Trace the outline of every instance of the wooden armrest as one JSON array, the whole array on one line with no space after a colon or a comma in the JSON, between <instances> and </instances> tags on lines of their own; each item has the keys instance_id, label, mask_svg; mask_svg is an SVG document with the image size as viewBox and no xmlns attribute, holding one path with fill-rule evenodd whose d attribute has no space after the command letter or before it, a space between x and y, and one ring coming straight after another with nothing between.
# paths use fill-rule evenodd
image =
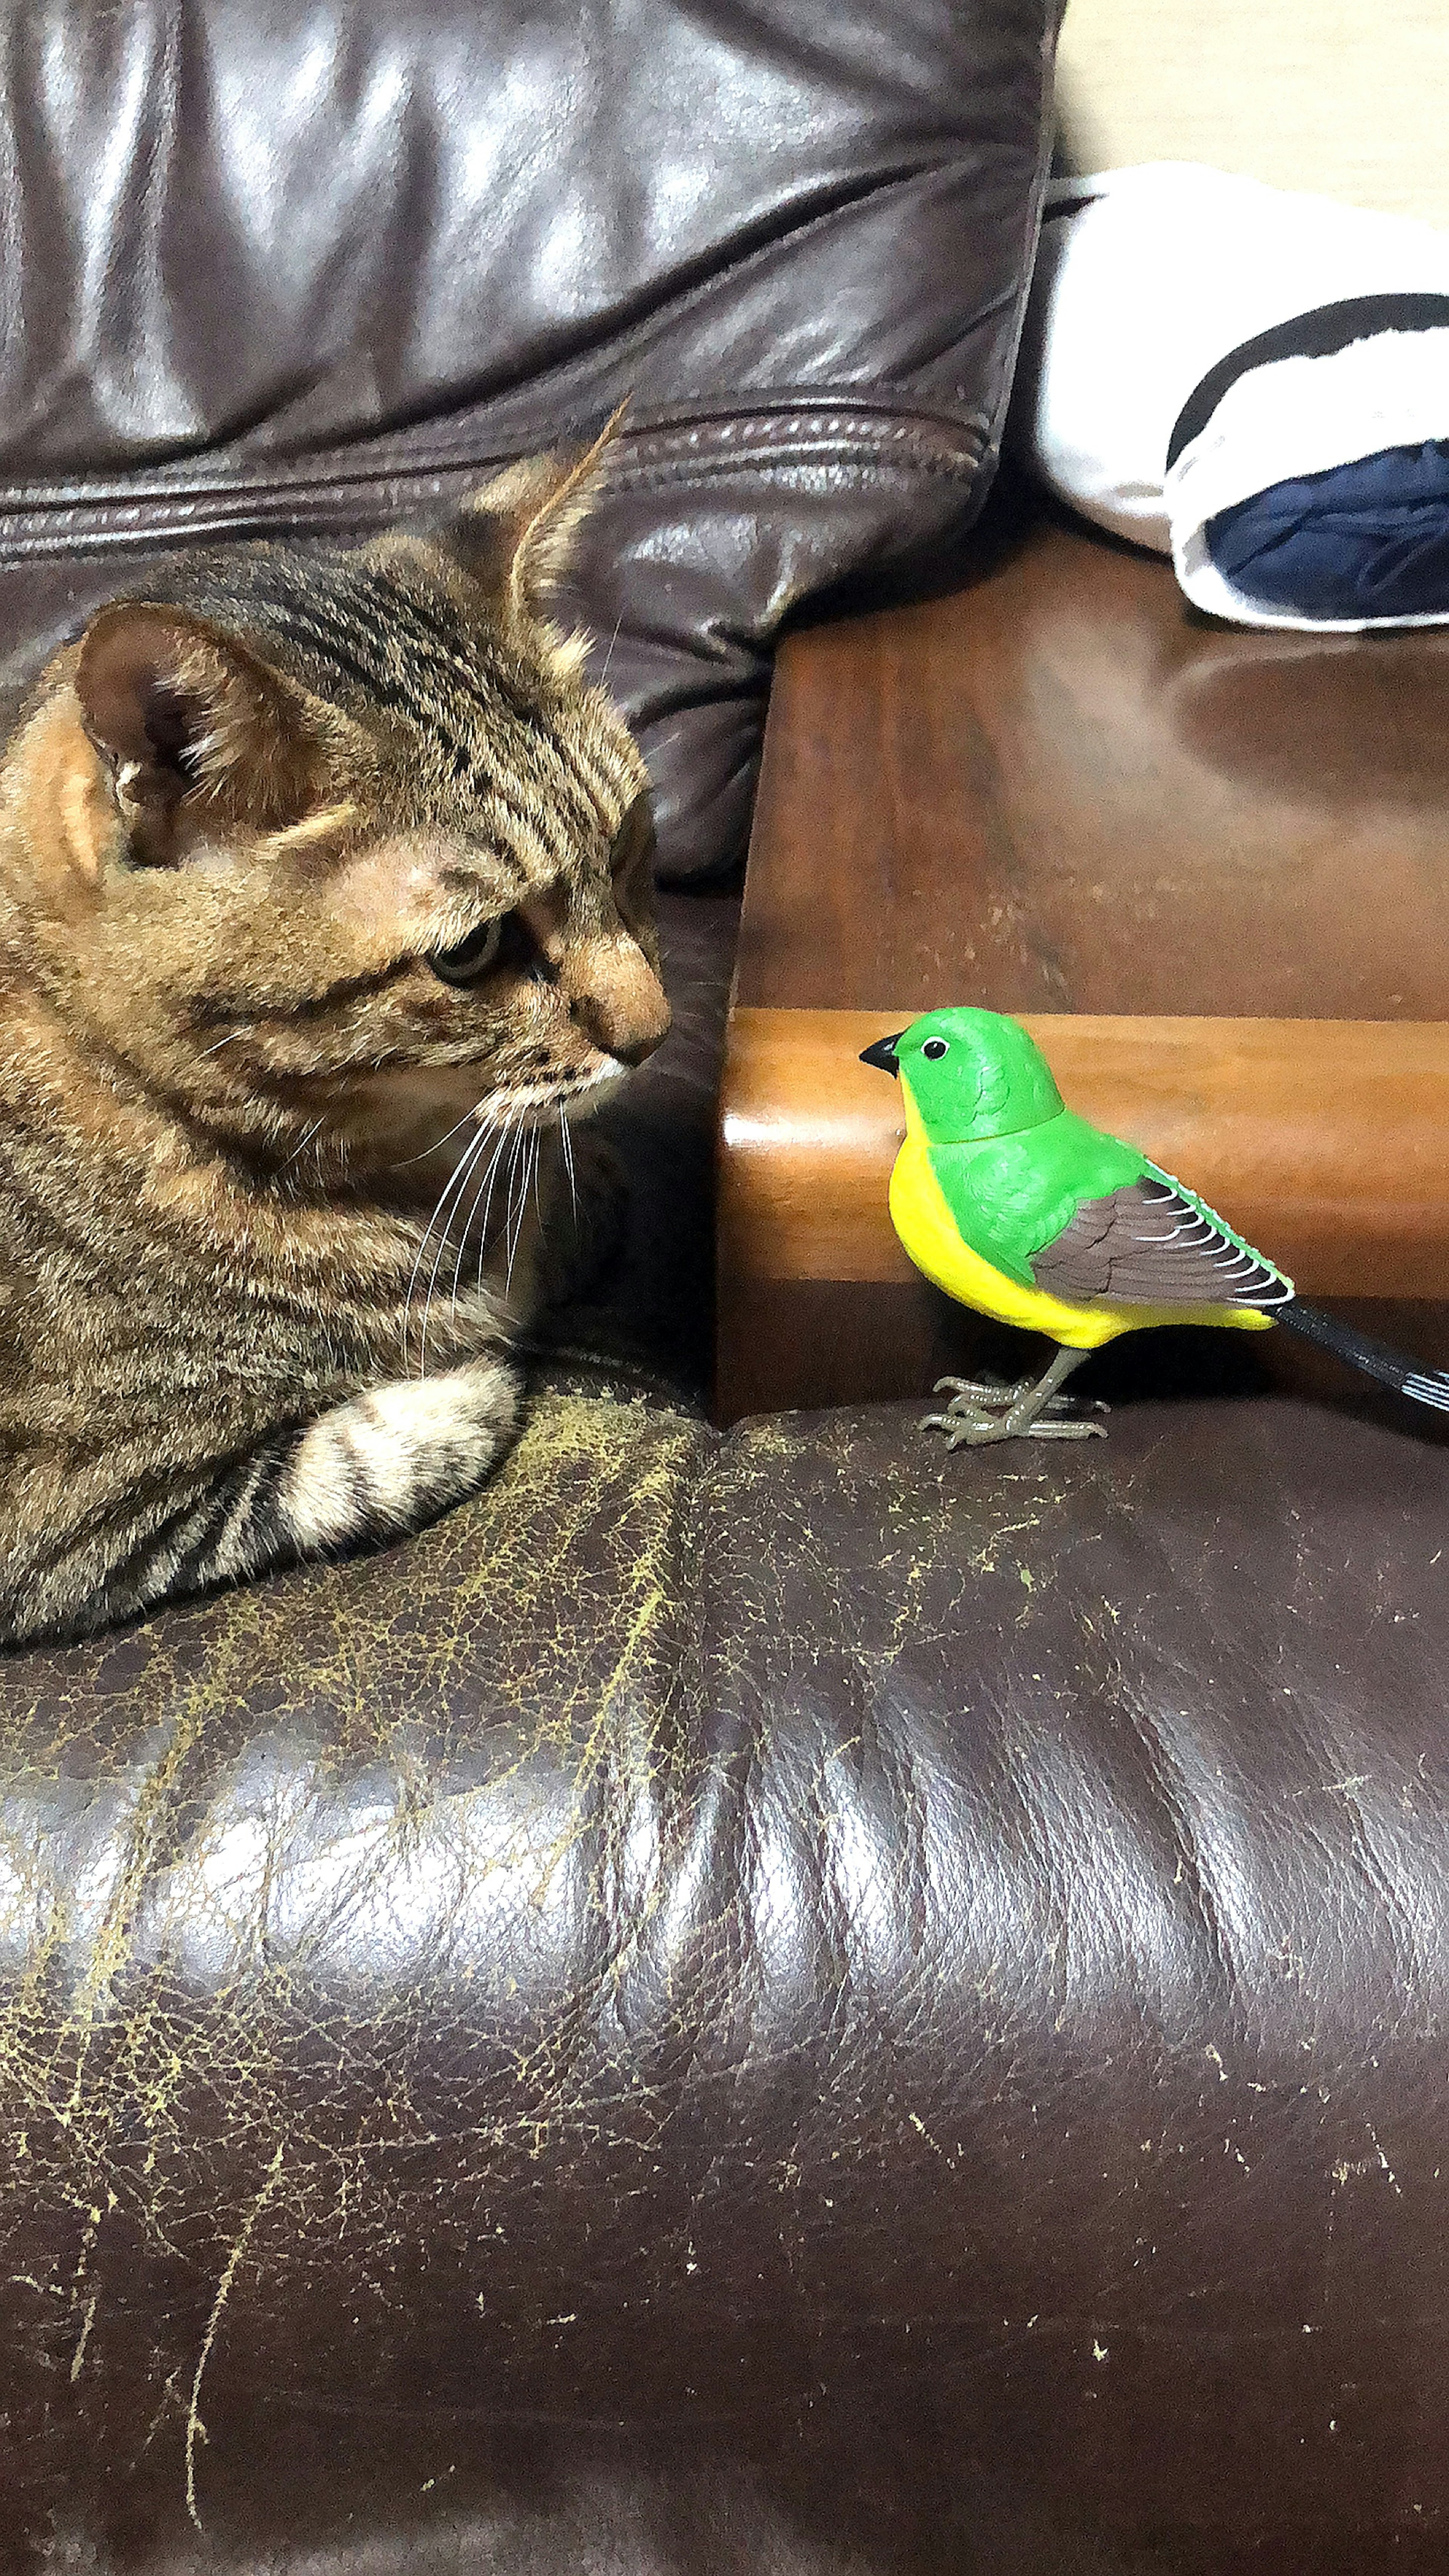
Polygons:
<instances>
[{"instance_id":1,"label":"wooden armrest","mask_svg":"<svg viewBox=\"0 0 1449 2576\"><path fill-rule=\"evenodd\" d=\"M1292 1275L1304 1293L1438 1299L1449 1289L1449 1028L1439 1023L1077 1016L1025 1015L1071 1108L1132 1142L1189 1185ZM737 1277L907 1283L915 1276L889 1224L886 1187L903 1128L898 1086L858 1061L860 1049L911 1016L909 1012L737 1010L721 1109L720 1260Z\"/></svg>"},{"instance_id":2,"label":"wooden armrest","mask_svg":"<svg viewBox=\"0 0 1449 2576\"><path fill-rule=\"evenodd\" d=\"M1369 639L1227 630L1188 611L1165 563L1046 520L981 554L977 576L953 595L796 634L781 649L769 719L728 1038L720 1133L720 1407L895 1393L945 1328L890 1235L884 1194L900 1108L888 1081L853 1062L866 1039L936 1006L972 1002L1022 1015L1038 1030L1068 1102L1173 1169L1314 1293L1438 1299L1449 1280L1449 634L1428 629Z\"/></svg>"}]
</instances>

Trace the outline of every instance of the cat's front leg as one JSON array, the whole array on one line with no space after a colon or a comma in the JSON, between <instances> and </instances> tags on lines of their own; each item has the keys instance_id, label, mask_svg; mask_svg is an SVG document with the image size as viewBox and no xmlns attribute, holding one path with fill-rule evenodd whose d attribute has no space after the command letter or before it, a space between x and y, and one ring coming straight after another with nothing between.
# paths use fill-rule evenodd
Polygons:
<instances>
[{"instance_id":1,"label":"cat's front leg","mask_svg":"<svg viewBox=\"0 0 1449 2576\"><path fill-rule=\"evenodd\" d=\"M303 1556L419 1527L481 1484L516 1429L520 1398L519 1373L492 1353L462 1367L369 1389L323 1416L299 1435L276 1487L276 1509L289 1553Z\"/></svg>"},{"instance_id":2,"label":"cat's front leg","mask_svg":"<svg viewBox=\"0 0 1449 2576\"><path fill-rule=\"evenodd\" d=\"M0 1585L0 1633L7 1644L82 1636L170 1600L255 1576L278 1566L411 1532L478 1488L508 1445L518 1424L520 1375L494 1352L434 1376L378 1385L343 1402L308 1425L273 1433L194 1486L183 1501L126 1533L117 1512L103 1554L92 1543L47 1551L48 1562L10 1570L11 1580Z\"/></svg>"}]
</instances>

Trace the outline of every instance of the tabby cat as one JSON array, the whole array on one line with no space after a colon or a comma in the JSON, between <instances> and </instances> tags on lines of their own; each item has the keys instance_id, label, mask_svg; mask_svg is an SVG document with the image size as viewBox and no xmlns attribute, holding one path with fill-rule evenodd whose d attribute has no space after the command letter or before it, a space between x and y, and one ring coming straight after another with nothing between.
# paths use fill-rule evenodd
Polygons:
<instances>
[{"instance_id":1,"label":"tabby cat","mask_svg":"<svg viewBox=\"0 0 1449 2576\"><path fill-rule=\"evenodd\" d=\"M0 1642L74 1638L173 1596L419 1525L481 1481L513 1433L520 1396L508 1338L579 1259L564 1116L597 1105L668 1029L653 923L646 778L640 754L546 609L598 467L599 449L511 466L439 531L396 531L365 547L260 544L183 558L100 612L48 668L0 768Z\"/></svg>"}]
</instances>

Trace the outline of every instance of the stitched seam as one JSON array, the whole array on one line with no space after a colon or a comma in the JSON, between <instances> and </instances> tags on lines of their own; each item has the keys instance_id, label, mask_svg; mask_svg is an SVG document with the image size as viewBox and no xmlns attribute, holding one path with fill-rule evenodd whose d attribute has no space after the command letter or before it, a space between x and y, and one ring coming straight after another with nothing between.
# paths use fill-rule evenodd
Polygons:
<instances>
[{"instance_id":1,"label":"stitched seam","mask_svg":"<svg viewBox=\"0 0 1449 2576\"><path fill-rule=\"evenodd\" d=\"M119 521L158 506L182 509L234 503L245 506L342 494L388 483L407 485L443 474L489 473L529 451L527 444L497 451L470 444L391 456L376 449L327 450L292 468L215 468L188 479L181 468L139 469L133 475L0 487L0 522L112 513ZM715 445L749 453L783 443L845 442L865 453L892 444L956 451L959 464L975 460L985 442L987 424L979 413L952 416L912 408L905 416L887 404L875 405L869 396L805 400L784 395L743 408L725 407L624 430L605 487L646 467L650 456L697 455Z\"/></svg>"},{"instance_id":2,"label":"stitched seam","mask_svg":"<svg viewBox=\"0 0 1449 2576\"><path fill-rule=\"evenodd\" d=\"M344 493L237 494L226 508L208 507L197 495L169 508L162 497L92 513L36 511L27 520L0 515L0 570L41 558L102 556L144 544L161 553L174 546L249 539L280 532L304 537L341 526L351 532L383 526L410 515L407 494L353 485ZM903 442L892 445L834 440L794 450L765 448L726 455L692 452L611 477L604 494L640 493L696 482L723 483L734 477L797 482L847 470L881 479L955 484L965 493L973 489L985 462L985 448L954 456Z\"/></svg>"}]
</instances>

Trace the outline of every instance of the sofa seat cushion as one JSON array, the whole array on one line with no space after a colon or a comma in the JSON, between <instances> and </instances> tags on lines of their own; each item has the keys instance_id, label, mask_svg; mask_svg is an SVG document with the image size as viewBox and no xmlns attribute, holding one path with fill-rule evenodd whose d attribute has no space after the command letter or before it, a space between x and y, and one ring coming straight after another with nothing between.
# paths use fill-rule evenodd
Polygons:
<instances>
[{"instance_id":1,"label":"sofa seat cushion","mask_svg":"<svg viewBox=\"0 0 1449 2576\"><path fill-rule=\"evenodd\" d=\"M300 1572L96 1643L0 1665L6 2195L0 2369L12 2530L38 2530L52 2507L181 2548L192 2506L212 2539L301 2548L393 2512L461 2513L498 2472L498 2428L704 2440L762 2457L809 2404L813 2440L918 2447L1122 2530L1308 2534L1446 2510L1444 2102L1449 1456L1396 1426L1280 1400L1124 1406L1102 1445L950 1458L914 1430L916 1407L752 1420L722 1438L689 1413L553 1376L495 1485L428 1533L370 1560Z\"/></svg>"}]
</instances>

